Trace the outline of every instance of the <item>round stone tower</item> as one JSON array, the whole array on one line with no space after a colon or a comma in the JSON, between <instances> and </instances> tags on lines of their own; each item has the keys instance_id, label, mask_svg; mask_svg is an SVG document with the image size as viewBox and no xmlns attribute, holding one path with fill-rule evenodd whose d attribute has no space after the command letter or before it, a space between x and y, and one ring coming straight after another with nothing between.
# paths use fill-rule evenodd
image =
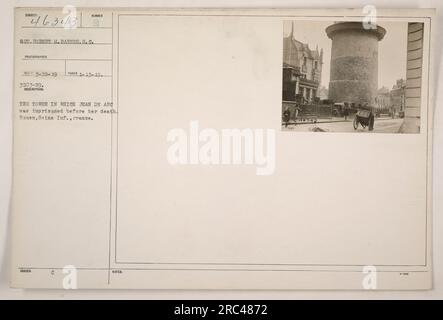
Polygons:
<instances>
[{"instance_id":1,"label":"round stone tower","mask_svg":"<svg viewBox=\"0 0 443 320\"><path fill-rule=\"evenodd\" d=\"M386 33L385 29L379 26L373 29L365 29L362 22L338 22L326 28L326 32L328 36L332 41L329 92L329 99L335 102L348 102L362 105L374 106L378 87L378 41L382 40Z\"/></svg>"}]
</instances>

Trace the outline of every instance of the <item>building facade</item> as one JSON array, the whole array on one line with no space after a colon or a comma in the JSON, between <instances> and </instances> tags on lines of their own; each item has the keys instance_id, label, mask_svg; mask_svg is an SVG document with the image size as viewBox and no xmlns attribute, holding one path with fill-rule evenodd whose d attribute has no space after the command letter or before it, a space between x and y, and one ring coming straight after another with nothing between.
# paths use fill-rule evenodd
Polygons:
<instances>
[{"instance_id":1,"label":"building facade","mask_svg":"<svg viewBox=\"0 0 443 320\"><path fill-rule=\"evenodd\" d=\"M421 125L421 106L422 84L423 52L423 45L424 35L423 31L424 25L423 23L408 23L408 34L407 57L405 96L404 122L401 132L419 133Z\"/></svg>"},{"instance_id":2,"label":"building facade","mask_svg":"<svg viewBox=\"0 0 443 320\"><path fill-rule=\"evenodd\" d=\"M388 112L395 115L403 116L405 107L405 97L406 81L403 79L398 79L392 89L390 90L385 87L378 90L376 101L376 110L380 112Z\"/></svg>"},{"instance_id":3,"label":"building facade","mask_svg":"<svg viewBox=\"0 0 443 320\"><path fill-rule=\"evenodd\" d=\"M378 90L376 100L376 106L375 104L376 109L381 110L385 110L390 108L391 106L391 100L390 91L388 88L384 87L383 87Z\"/></svg>"},{"instance_id":4,"label":"building facade","mask_svg":"<svg viewBox=\"0 0 443 320\"><path fill-rule=\"evenodd\" d=\"M395 114L404 115L405 106L406 98L406 81L403 79L399 79L393 87L390 93L391 106L393 111Z\"/></svg>"},{"instance_id":5,"label":"building facade","mask_svg":"<svg viewBox=\"0 0 443 320\"><path fill-rule=\"evenodd\" d=\"M321 80L323 54L323 50L318 51L318 46L315 50L311 50L308 45L299 41L294 38L294 31L292 25L291 33L283 39L283 101L297 101L301 103L312 103L318 95L318 90Z\"/></svg>"}]
</instances>

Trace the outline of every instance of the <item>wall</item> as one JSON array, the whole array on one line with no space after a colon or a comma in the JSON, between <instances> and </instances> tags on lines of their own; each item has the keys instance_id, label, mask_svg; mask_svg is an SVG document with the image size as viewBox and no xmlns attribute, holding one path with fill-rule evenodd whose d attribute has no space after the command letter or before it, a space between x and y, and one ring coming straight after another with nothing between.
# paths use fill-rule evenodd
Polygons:
<instances>
[{"instance_id":1,"label":"wall","mask_svg":"<svg viewBox=\"0 0 443 320\"><path fill-rule=\"evenodd\" d=\"M335 34L332 44L331 57L331 72L329 90L329 98L337 102L351 102L374 105L377 92L378 70L378 40L376 36L359 30L343 30Z\"/></svg>"},{"instance_id":2,"label":"wall","mask_svg":"<svg viewBox=\"0 0 443 320\"><path fill-rule=\"evenodd\" d=\"M407 66L405 110L405 121L402 130L406 132L411 132L420 133L420 107L422 67L423 29L423 23L408 23L408 41Z\"/></svg>"}]
</instances>

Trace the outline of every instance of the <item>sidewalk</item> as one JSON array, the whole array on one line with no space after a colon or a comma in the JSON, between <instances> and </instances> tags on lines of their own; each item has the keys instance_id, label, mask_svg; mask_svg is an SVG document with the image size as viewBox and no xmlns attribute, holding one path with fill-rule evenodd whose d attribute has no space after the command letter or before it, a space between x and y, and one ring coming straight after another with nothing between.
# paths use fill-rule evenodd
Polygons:
<instances>
[{"instance_id":1,"label":"sidewalk","mask_svg":"<svg viewBox=\"0 0 443 320\"><path fill-rule=\"evenodd\" d=\"M318 123L316 124L325 123L346 122L353 122L354 118L354 116L348 116L347 120L346 120L342 117L322 118L318 119L316 119L315 123L314 120L300 121L289 121L287 126L292 125L296 125L311 124ZM381 117L379 118L375 118L376 121L383 120L395 120L391 118L393 117ZM284 122L283 125L284 127Z\"/></svg>"},{"instance_id":2,"label":"sidewalk","mask_svg":"<svg viewBox=\"0 0 443 320\"><path fill-rule=\"evenodd\" d=\"M318 122L316 123L312 123L307 122L295 125L293 124L287 127L281 128L285 131L308 132L351 132L382 133L398 133L402 124L404 119L398 118L394 119L390 118L379 118L375 120L374 127L374 131L369 131L367 127L365 128L360 126L355 130L352 123L352 120L343 121L332 121L325 123Z\"/></svg>"},{"instance_id":3,"label":"sidewalk","mask_svg":"<svg viewBox=\"0 0 443 320\"><path fill-rule=\"evenodd\" d=\"M292 121L292 120L288 122L288 125L301 125L305 124L322 123L342 122L346 122L353 121L353 118L349 118L346 120L345 121L343 117L334 117L330 118L323 118L312 120L313 119L308 119L305 121L296 120L298 121Z\"/></svg>"}]
</instances>

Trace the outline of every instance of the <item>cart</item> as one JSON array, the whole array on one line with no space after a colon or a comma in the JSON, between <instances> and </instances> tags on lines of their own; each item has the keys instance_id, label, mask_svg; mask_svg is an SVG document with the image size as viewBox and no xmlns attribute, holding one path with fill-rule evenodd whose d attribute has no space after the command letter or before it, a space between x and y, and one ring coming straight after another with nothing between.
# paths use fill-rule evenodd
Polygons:
<instances>
[{"instance_id":1,"label":"cart","mask_svg":"<svg viewBox=\"0 0 443 320\"><path fill-rule=\"evenodd\" d=\"M368 127L368 131L372 131L374 126L374 115L371 110L360 109L356 114L353 122L353 126L356 131L357 129L359 124L364 128Z\"/></svg>"}]
</instances>

